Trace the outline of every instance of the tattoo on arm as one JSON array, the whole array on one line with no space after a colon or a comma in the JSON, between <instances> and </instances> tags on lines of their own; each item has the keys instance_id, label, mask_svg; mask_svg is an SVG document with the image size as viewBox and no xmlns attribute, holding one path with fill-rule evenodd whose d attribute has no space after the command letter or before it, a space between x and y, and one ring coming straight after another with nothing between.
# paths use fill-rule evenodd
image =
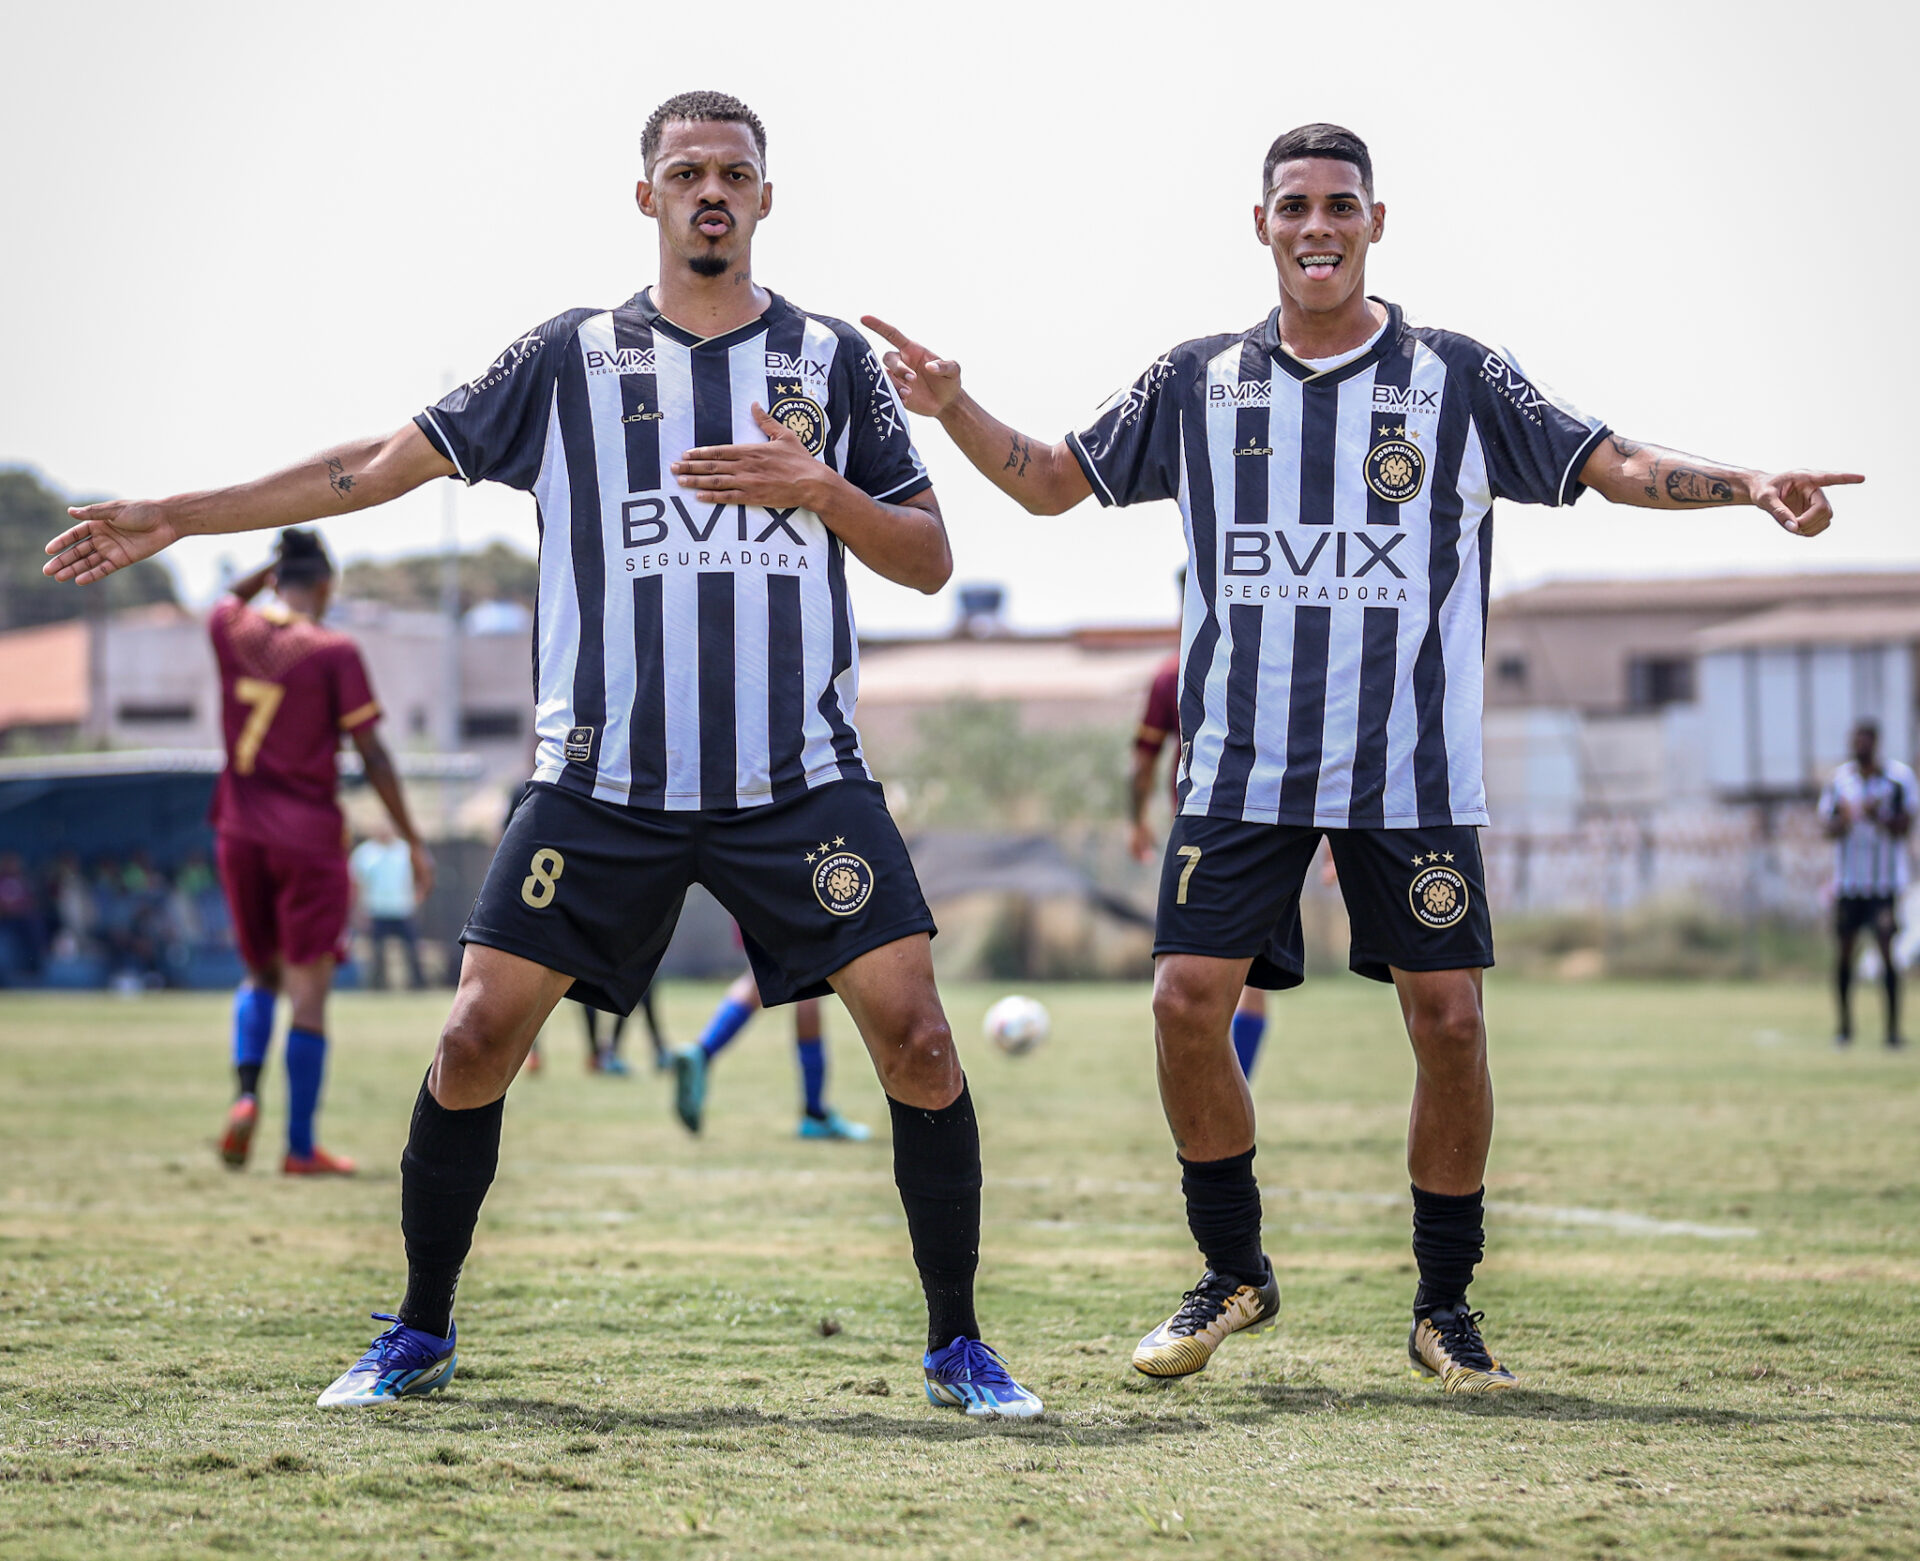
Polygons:
<instances>
[{"instance_id":1,"label":"tattoo on arm","mask_svg":"<svg viewBox=\"0 0 1920 1561\"><path fill-rule=\"evenodd\" d=\"M1623 458L1629 459L1643 451L1646 447L1642 444L1623 437L1617 434L1609 434L1609 442L1613 449Z\"/></svg>"},{"instance_id":2,"label":"tattoo on arm","mask_svg":"<svg viewBox=\"0 0 1920 1561\"><path fill-rule=\"evenodd\" d=\"M343 462L337 457L327 457L328 480L331 487L341 498L346 498L356 483L356 478L345 471Z\"/></svg>"},{"instance_id":3,"label":"tattoo on arm","mask_svg":"<svg viewBox=\"0 0 1920 1561\"><path fill-rule=\"evenodd\" d=\"M1672 502L1684 504L1725 504L1735 502L1734 490L1726 481L1683 467L1670 472L1666 480L1666 491Z\"/></svg>"},{"instance_id":4,"label":"tattoo on arm","mask_svg":"<svg viewBox=\"0 0 1920 1561\"><path fill-rule=\"evenodd\" d=\"M1029 440L1022 435L1014 434L1003 470L1015 470L1015 477L1024 476L1031 458L1031 446Z\"/></svg>"}]
</instances>

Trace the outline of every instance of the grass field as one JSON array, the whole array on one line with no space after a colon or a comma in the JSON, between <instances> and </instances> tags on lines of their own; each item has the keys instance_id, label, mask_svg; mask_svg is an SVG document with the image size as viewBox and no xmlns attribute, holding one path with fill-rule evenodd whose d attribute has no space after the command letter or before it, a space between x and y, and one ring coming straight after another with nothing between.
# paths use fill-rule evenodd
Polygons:
<instances>
[{"instance_id":1,"label":"grass field","mask_svg":"<svg viewBox=\"0 0 1920 1561\"><path fill-rule=\"evenodd\" d=\"M1403 1373L1410 1268L1402 1150L1410 1065L1390 996L1345 977L1284 997L1257 1081L1270 1246L1281 1271L1286 1316L1277 1332L1230 1342L1201 1378L1155 1386L1128 1372L1128 1350L1196 1275L1153 1091L1143 988L1053 988L1054 1042L1019 1062L968 1046L988 1162L982 1320L1050 1412L1037 1426L985 1427L927 1407L917 1384L922 1316L884 1146L796 1143L785 1016L760 1019L717 1068L709 1135L694 1143L670 1121L659 1081L587 1078L572 1023L550 1028L547 1070L511 1095L502 1165L460 1299L462 1372L446 1394L373 1413L317 1413L312 1396L360 1350L400 1291L396 1160L442 998L341 999L325 1142L369 1167L349 1185L225 1173L210 1150L226 1098L224 1002L209 997L0 1000L0 1556L503 1556L1134 1555L1191 1543L1218 1557L1913 1556L1920 1553L1920 1058L1829 1051L1820 992L1777 987L1490 984L1500 1103L1488 1260L1475 1293L1494 1343L1528 1385L1499 1399L1448 1399ZM843 1015L831 1012L838 1101L879 1126L885 1109ZM687 986L668 995L669 1029L690 1037L716 992ZM946 994L964 1042L995 992L961 986ZM265 1139L276 1146L282 1081L274 1070Z\"/></svg>"}]
</instances>

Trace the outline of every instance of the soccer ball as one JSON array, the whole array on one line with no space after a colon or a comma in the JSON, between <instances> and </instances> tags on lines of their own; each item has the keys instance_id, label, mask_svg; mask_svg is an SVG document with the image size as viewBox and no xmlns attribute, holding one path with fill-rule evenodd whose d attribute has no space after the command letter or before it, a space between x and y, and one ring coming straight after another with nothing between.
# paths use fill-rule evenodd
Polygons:
<instances>
[{"instance_id":1,"label":"soccer ball","mask_svg":"<svg viewBox=\"0 0 1920 1561\"><path fill-rule=\"evenodd\" d=\"M985 1015L984 1030L986 1037L1009 1056L1021 1056L1031 1051L1048 1038L1051 1028L1050 1017L1045 1007L1037 1000L1021 995L1010 995L994 1003Z\"/></svg>"}]
</instances>

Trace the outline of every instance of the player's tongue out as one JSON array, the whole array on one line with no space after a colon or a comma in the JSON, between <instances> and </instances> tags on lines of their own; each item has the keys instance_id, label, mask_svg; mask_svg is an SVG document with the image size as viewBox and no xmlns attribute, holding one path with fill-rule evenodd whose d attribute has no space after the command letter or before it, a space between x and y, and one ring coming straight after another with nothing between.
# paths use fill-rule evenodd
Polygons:
<instances>
[{"instance_id":1,"label":"player's tongue out","mask_svg":"<svg viewBox=\"0 0 1920 1561\"><path fill-rule=\"evenodd\" d=\"M1319 252L1300 256L1298 262L1309 279L1322 280L1330 278L1340 263L1341 257L1335 252Z\"/></svg>"}]
</instances>

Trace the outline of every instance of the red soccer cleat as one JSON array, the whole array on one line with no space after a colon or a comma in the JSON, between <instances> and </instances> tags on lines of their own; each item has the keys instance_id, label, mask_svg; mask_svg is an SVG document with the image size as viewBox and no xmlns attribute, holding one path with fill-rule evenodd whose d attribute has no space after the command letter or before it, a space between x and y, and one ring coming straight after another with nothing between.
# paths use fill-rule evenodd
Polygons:
<instances>
[{"instance_id":1,"label":"red soccer cleat","mask_svg":"<svg viewBox=\"0 0 1920 1561\"><path fill-rule=\"evenodd\" d=\"M250 1152L251 1142L258 1115L257 1101L250 1095L244 1095L235 1101L229 1112L225 1130L218 1147L221 1159L229 1168L237 1170L244 1168Z\"/></svg>"},{"instance_id":2,"label":"red soccer cleat","mask_svg":"<svg viewBox=\"0 0 1920 1561\"><path fill-rule=\"evenodd\" d=\"M333 1155L316 1145L311 1155L301 1156L289 1153L283 1161L283 1173L292 1176L322 1176L331 1175L346 1176L354 1174L357 1168L354 1161L346 1157Z\"/></svg>"}]
</instances>

